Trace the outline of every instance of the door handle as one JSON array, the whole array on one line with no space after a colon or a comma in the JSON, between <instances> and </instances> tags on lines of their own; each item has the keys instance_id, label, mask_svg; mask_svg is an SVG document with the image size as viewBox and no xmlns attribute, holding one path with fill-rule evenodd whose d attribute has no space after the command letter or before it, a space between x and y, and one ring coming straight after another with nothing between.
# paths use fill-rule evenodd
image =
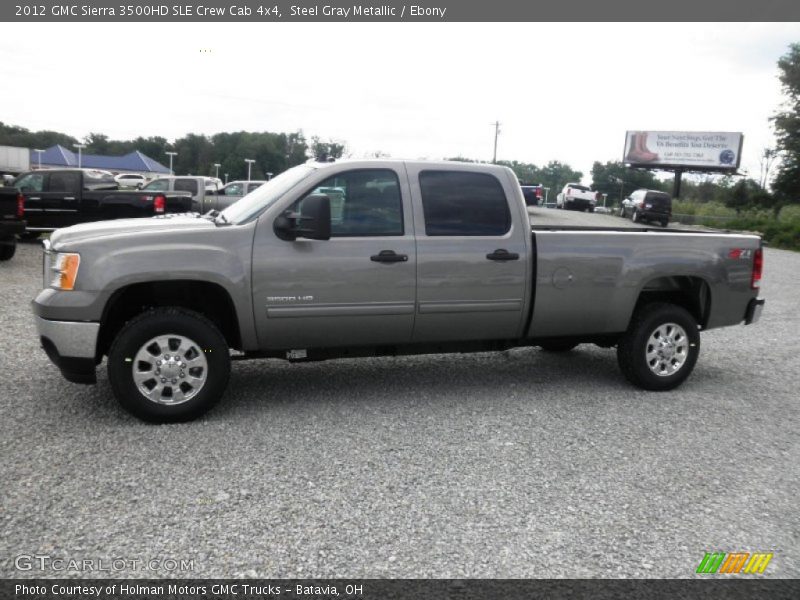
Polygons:
<instances>
[{"instance_id":1,"label":"door handle","mask_svg":"<svg viewBox=\"0 0 800 600\"><path fill-rule=\"evenodd\" d=\"M493 252L486 255L487 259L496 261L500 261L519 260L519 253L511 253L504 249L498 249Z\"/></svg>"},{"instance_id":2,"label":"door handle","mask_svg":"<svg viewBox=\"0 0 800 600\"><path fill-rule=\"evenodd\" d=\"M41 200L41 198L39 197L28 197L27 200Z\"/></svg>"},{"instance_id":3,"label":"door handle","mask_svg":"<svg viewBox=\"0 0 800 600\"><path fill-rule=\"evenodd\" d=\"M404 254L397 254L392 250L382 250L379 254L370 256L370 260L376 262L408 262L408 256Z\"/></svg>"},{"instance_id":4,"label":"door handle","mask_svg":"<svg viewBox=\"0 0 800 600\"><path fill-rule=\"evenodd\" d=\"M75 200L75 197L65 197L62 199L67 200Z\"/></svg>"}]
</instances>

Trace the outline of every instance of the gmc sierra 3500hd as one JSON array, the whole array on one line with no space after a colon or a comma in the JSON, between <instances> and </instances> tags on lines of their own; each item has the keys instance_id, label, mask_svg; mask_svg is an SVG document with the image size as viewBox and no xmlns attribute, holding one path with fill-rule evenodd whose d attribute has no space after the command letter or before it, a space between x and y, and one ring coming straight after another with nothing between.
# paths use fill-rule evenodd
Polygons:
<instances>
[{"instance_id":1,"label":"gmc sierra 3500hd","mask_svg":"<svg viewBox=\"0 0 800 600\"><path fill-rule=\"evenodd\" d=\"M292 360L419 353L485 351L531 345L564 352L585 341L616 349L622 373L633 383L648 390L670 390L686 380L698 357L701 330L758 320L765 300L757 298L763 263L760 237L644 228L532 227L518 180L510 169L494 165L373 160L300 165L283 173L221 213L114 221L74 226L55 232L44 248L44 289L32 303L42 347L70 382L92 383L104 355L113 392L127 410L148 421L189 420L205 412L223 395L229 377L232 348L239 358L277 357ZM323 191L337 189L335 202Z\"/></svg>"}]
</instances>

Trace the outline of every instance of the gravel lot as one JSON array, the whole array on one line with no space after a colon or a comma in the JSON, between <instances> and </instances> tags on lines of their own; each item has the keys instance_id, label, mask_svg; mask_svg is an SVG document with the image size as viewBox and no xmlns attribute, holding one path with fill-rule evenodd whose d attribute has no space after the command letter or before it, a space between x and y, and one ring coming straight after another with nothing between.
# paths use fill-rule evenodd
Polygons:
<instances>
[{"instance_id":1,"label":"gravel lot","mask_svg":"<svg viewBox=\"0 0 800 600\"><path fill-rule=\"evenodd\" d=\"M695 374L678 391L656 394L631 388L617 370L615 352L587 345L561 357L526 348L505 353L349 360L293 365L273 360L235 363L227 397L207 418L190 424L158 426L141 423L116 406L103 368L96 387L66 383L38 346L28 304L41 287L41 256L37 245L23 243L11 263L0 263L0 369L0 577L82 575L63 571L16 571L14 557L41 553L62 559L194 560L192 572L132 570L86 573L82 576L312 577L690 577L706 551L773 551L775 555L764 576L800 578L800 527L797 514L800 462L797 375L799 345L800 254L767 249L764 291L768 303L760 324L707 332Z\"/></svg>"}]
</instances>

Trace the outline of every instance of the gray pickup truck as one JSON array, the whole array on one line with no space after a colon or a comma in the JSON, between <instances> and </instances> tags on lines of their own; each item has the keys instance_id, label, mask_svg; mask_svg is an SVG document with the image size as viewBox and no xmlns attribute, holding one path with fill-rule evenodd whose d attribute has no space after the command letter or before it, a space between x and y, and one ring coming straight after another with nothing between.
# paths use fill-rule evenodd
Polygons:
<instances>
[{"instance_id":1,"label":"gray pickup truck","mask_svg":"<svg viewBox=\"0 0 800 600\"><path fill-rule=\"evenodd\" d=\"M210 409L225 392L232 358L282 358L296 361L361 356L501 350L524 345L565 352L581 342L616 348L621 371L633 384L649 390L670 390L686 380L698 357L701 330L757 321L765 301L758 297L763 258L759 236L643 228L532 227L517 178L510 169L494 165L373 160L302 165L284 172L220 213L115 221L74 226L55 232L44 250L44 289L32 303L42 347L69 381L94 384L96 367L106 355L108 375L115 396L127 410L148 421L190 420Z\"/></svg>"}]
</instances>

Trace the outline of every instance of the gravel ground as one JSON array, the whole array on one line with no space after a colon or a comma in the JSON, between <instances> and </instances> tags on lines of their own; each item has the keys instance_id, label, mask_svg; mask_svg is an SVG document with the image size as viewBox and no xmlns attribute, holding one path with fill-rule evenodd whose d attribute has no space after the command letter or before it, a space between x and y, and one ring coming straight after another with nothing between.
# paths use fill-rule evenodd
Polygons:
<instances>
[{"instance_id":1,"label":"gravel ground","mask_svg":"<svg viewBox=\"0 0 800 600\"><path fill-rule=\"evenodd\" d=\"M614 351L585 345L566 355L549 355L533 348L490 354L349 360L293 365L271 360L236 363L224 402L203 420L181 425L147 425L127 415L114 402L104 369L95 387L66 383L38 346L28 304L40 288L41 260L38 246L24 243L11 263L0 263L0 370L0 576L389 577L690 577L706 551L770 551L776 553L764 576L800 577L800 528L797 513L799 463L797 377L800 254L767 249L764 294L768 300L761 323L706 332L696 373L677 391L658 394L633 389L618 373ZM129 560L124 570L104 572L16 571L14 557L37 553L58 559ZM130 560L194 560L194 571L133 569Z\"/></svg>"}]
</instances>

